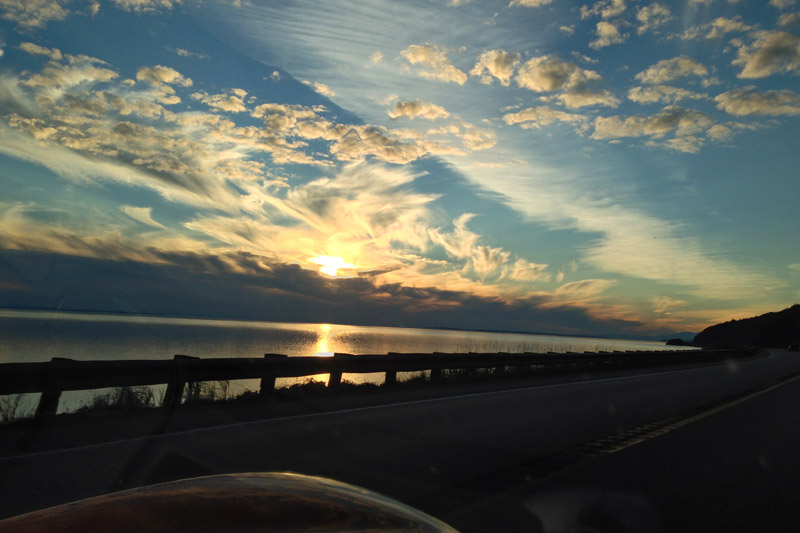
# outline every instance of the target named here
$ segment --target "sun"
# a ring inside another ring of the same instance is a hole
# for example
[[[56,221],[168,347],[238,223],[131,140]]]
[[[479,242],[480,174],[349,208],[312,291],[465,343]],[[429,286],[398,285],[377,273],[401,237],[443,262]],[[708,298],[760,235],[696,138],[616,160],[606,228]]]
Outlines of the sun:
[[[308,260],[312,263],[320,265],[319,271],[322,273],[335,278],[339,269],[347,269],[354,268],[355,265],[345,262],[341,257],[327,256],[318,256]]]

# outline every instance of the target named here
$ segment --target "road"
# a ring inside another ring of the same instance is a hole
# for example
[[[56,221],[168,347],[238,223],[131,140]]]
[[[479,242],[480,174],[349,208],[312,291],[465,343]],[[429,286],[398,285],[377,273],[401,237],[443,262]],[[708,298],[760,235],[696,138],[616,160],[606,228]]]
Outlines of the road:
[[[541,384],[536,382],[475,386],[421,399],[407,395],[393,396],[391,404],[350,405],[331,411],[305,413],[173,433],[0,459],[0,476],[4,497],[0,505],[0,516],[9,516],[114,490],[197,475],[255,471],[288,471],[325,476],[369,488],[424,510],[465,530],[494,530],[505,519],[504,530],[538,527],[546,521],[549,495],[563,493],[573,486],[611,494],[635,495],[613,505],[639,507],[642,494],[647,494],[643,515],[666,527],[676,523],[663,520],[664,508],[679,508],[687,502],[635,484],[636,473],[654,469],[654,488],[664,476],[674,487],[693,487],[692,475],[715,479],[696,452],[699,447],[725,465],[734,485],[737,479],[736,465],[743,461],[734,443],[749,439],[753,445],[740,453],[756,452],[767,424],[787,424],[786,405],[800,405],[800,383],[792,381],[729,405],[718,405],[714,413],[685,426],[675,423],[683,414],[800,373],[800,356],[774,349],[759,357],[732,363],[622,375],[597,375],[579,380]],[[637,443],[611,454],[606,438],[667,418],[673,428],[652,436],[635,432]],[[759,469],[765,460],[774,469],[789,451],[773,427],[771,448],[753,459]],[[553,459],[552,454],[591,442],[606,442],[605,456],[594,458],[578,455]],[[681,438],[683,448],[657,444]],[[615,467],[614,462],[637,455],[638,460]],[[680,437],[710,427],[699,437]],[[720,419],[728,420],[724,428],[716,427]],[[673,464],[690,465],[677,472]]]

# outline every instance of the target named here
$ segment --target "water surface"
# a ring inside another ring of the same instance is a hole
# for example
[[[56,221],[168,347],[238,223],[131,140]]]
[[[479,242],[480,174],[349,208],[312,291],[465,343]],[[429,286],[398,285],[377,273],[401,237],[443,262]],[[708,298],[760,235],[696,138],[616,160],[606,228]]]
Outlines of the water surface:
[[[49,361],[53,357],[64,357],[78,360],[163,359],[179,354],[201,357],[260,357],[267,352],[296,356],[339,353],[362,354],[456,352],[543,352],[637,350],[673,349],[664,343],[598,338],[526,334],[301,323],[258,322],[112,315],[0,310],[0,363]]]

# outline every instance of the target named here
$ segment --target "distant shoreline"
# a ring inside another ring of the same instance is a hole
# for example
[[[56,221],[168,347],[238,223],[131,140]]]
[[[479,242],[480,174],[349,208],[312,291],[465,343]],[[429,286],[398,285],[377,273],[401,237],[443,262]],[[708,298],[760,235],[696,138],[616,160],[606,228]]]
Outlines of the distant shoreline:
[[[182,315],[130,313],[101,310],[79,310],[44,308],[0,307],[0,319],[7,312],[25,314],[44,314],[49,313],[81,316],[114,317],[121,317],[151,319],[196,320],[228,322],[265,323],[298,325],[303,324],[320,324],[324,323],[340,326],[367,327],[381,327],[403,329],[412,329],[453,332],[468,332],[519,335],[530,335],[612,340],[627,340],[649,342],[665,342],[670,339],[683,333],[669,333],[655,336],[621,334],[616,336],[599,334],[557,333],[534,331],[475,329],[466,329],[443,326],[383,325],[375,324],[343,324],[332,322],[298,322],[274,320],[261,320],[234,318],[230,317],[225,318],[213,316],[201,315],[188,316]]]

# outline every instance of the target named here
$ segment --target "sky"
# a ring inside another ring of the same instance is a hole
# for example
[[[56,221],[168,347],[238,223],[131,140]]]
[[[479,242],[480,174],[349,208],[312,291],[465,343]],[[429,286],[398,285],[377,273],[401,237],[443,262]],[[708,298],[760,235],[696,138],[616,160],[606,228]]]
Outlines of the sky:
[[[0,307],[106,311],[228,318],[643,336],[698,331],[717,322],[779,310],[800,300],[800,163],[800,2],[793,0],[568,1],[564,0],[366,0],[362,1],[0,0]]]

